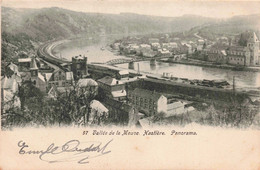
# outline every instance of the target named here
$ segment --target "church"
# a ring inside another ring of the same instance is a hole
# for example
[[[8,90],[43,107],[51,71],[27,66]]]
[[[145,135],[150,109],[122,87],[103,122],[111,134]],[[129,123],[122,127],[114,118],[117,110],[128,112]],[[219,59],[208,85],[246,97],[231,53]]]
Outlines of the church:
[[[224,45],[218,45],[220,44],[213,45],[208,54],[208,61],[216,62],[217,63],[228,64],[246,66],[253,66],[260,65],[260,56],[259,45],[259,41],[255,33],[256,32],[252,32],[246,42],[246,46],[235,45],[229,44],[228,46]]]

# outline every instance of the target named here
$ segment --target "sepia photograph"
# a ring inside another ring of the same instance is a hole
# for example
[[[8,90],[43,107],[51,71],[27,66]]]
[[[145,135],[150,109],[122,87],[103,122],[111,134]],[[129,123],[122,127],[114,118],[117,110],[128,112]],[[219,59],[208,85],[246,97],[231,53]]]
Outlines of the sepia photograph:
[[[197,150],[192,149],[190,153],[199,156],[198,164],[194,164],[194,158],[187,156],[187,166],[183,161],[189,152],[178,149],[176,153],[180,155],[175,164],[167,157],[160,166],[150,154],[159,154],[158,150],[149,150],[145,147],[136,147],[135,150],[142,150],[144,155],[150,155],[143,162],[129,165],[97,166],[88,168],[112,169],[121,167],[125,169],[219,169],[233,169],[233,163],[242,169],[258,169],[260,164],[257,158],[260,154],[260,39],[260,1],[212,1],[126,0],[74,0],[1,0],[1,138],[5,138],[0,146],[5,149],[11,138],[15,137],[13,155],[27,157],[31,154],[39,158],[34,160],[46,163],[48,170],[53,164],[73,161],[83,164],[96,161],[107,158],[128,139],[143,144],[146,137],[148,146],[170,144],[168,139],[178,135],[178,143],[173,144],[185,148],[182,143],[188,141],[186,148],[194,147],[192,140],[209,139],[209,143],[203,140],[209,148],[209,162],[204,156],[200,157],[200,152],[207,153],[201,142]],[[213,139],[226,142],[221,148],[234,148],[233,159],[228,163],[218,164],[210,163],[214,159],[219,162],[228,151],[223,149],[219,155],[215,156],[217,149],[213,147]],[[239,159],[234,156],[243,157],[250,153],[237,151],[250,146],[253,154],[244,162],[246,166],[239,166]],[[163,150],[160,156],[170,157],[174,147],[161,146]],[[0,168],[11,167],[15,169],[20,167],[9,163],[0,164]],[[135,159],[135,154],[126,149],[127,159]],[[70,135],[84,139],[85,142],[68,138]],[[41,137],[42,142],[47,142],[46,146],[37,142]],[[99,138],[107,135],[115,136],[112,138]],[[218,138],[212,134],[223,135]]]

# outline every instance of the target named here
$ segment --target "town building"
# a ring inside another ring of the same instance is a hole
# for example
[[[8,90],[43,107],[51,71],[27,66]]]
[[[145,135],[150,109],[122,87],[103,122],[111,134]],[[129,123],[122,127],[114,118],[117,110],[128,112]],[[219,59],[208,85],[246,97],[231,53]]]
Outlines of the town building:
[[[58,96],[63,96],[68,97],[71,91],[75,89],[71,86],[63,87],[58,87],[55,85],[53,85],[47,93],[47,95],[48,97],[53,99],[56,100]]]
[[[126,103],[118,101],[113,99],[105,98],[102,102],[104,105],[109,111],[109,116],[108,116],[111,121],[112,119],[112,122],[119,123],[123,125],[128,125],[129,121],[129,117],[130,117],[135,114],[136,114],[137,110],[132,106]]]
[[[170,51],[164,48],[163,49],[159,49],[158,52],[158,56],[163,57],[170,57],[172,54]]]
[[[58,68],[60,69],[56,69],[53,73],[47,73],[45,74],[45,78],[48,83],[48,86],[49,90],[52,86],[61,87],[65,87],[72,86],[74,83],[74,77],[72,72],[68,70],[63,68]]]
[[[116,73],[116,78],[120,80],[121,79],[130,77],[129,76],[129,71],[127,70],[121,70]]]
[[[254,31],[253,33],[250,37],[247,42],[247,48],[249,49],[250,53],[250,65],[259,65],[260,63],[260,57],[259,44],[260,46],[259,41]]]
[[[97,80],[99,87],[100,91],[99,95],[103,95],[103,94],[108,97],[112,99],[114,99],[120,101],[124,101],[126,99],[126,95],[125,84],[119,80],[116,79],[108,76],[102,78],[98,80]]]
[[[148,40],[149,44],[155,43],[159,43],[159,39],[157,38],[149,38]]]
[[[40,89],[40,91],[45,92],[46,92],[47,83],[46,82],[44,77],[39,71],[35,58],[32,58],[30,68],[30,74],[29,79],[36,87]]]
[[[230,42],[228,46],[226,45],[218,45],[220,44],[213,45],[208,53],[208,60],[211,61],[220,63],[224,63],[236,65],[247,66],[253,66],[258,65],[260,64],[259,60],[260,56],[259,47],[259,41],[255,33],[253,32],[254,33],[250,33],[250,35],[247,41],[247,45],[246,46],[232,45]]]
[[[112,47],[114,50],[119,50],[120,48],[120,43],[114,43],[113,42]]]
[[[162,48],[164,48],[170,51],[173,51],[178,49],[178,47],[177,43],[173,42],[169,42],[171,43],[164,43],[162,44]]]
[[[217,39],[217,43],[224,45],[229,45],[229,39],[226,37],[223,36]]]
[[[136,44],[127,44],[129,45],[125,46],[123,51],[127,54],[138,54],[139,56],[140,52],[140,49],[138,45]]]
[[[247,48],[245,48],[241,46],[231,46],[227,48],[226,51],[228,58],[228,62],[226,63],[236,65],[249,66],[250,64],[250,50]]]
[[[2,103],[1,108],[2,111],[5,111],[14,106],[15,107],[21,107],[21,103],[20,100],[17,95],[18,95],[19,87],[19,82],[17,81],[21,80],[21,78],[19,73],[18,68],[15,64],[11,63],[8,67],[15,73],[10,77],[4,76],[1,77],[1,99]]]
[[[185,105],[187,104],[182,101],[174,100],[168,100],[167,103],[167,112],[165,116],[168,117],[175,115],[181,114],[185,113],[186,110]]]
[[[88,76],[87,58],[87,57],[79,55],[79,56],[72,57],[71,71],[73,72],[74,77],[76,80],[82,78],[84,78]]]
[[[180,52],[186,54],[191,54],[193,50],[193,49],[191,45],[186,43],[182,43],[182,45],[180,47]]]
[[[21,75],[19,71],[19,67],[16,65],[12,63],[11,62],[8,66],[13,72],[12,78],[13,76],[14,78],[17,82],[20,86],[22,82],[22,80]]]
[[[128,99],[131,104],[137,108],[140,112],[144,112],[147,116],[152,116],[157,114],[158,113],[162,112],[166,113],[167,111],[167,98],[163,95],[154,91],[151,91],[143,89],[136,88],[133,90],[129,90],[128,93]]]
[[[151,43],[151,45],[152,49],[156,51],[157,50],[161,48],[161,45],[158,43]]]
[[[226,49],[228,47],[224,46],[216,45],[214,47],[209,50],[208,55],[208,60],[213,62],[226,64],[227,62],[228,64],[228,59]]]
[[[175,115],[184,113],[186,110],[186,104],[185,102],[174,99],[175,98],[166,97],[162,94],[157,92],[144,89],[136,88],[133,90],[129,90],[128,93],[128,99],[129,103],[130,103],[142,113],[145,113],[147,117],[148,116],[153,116],[159,113],[163,112],[165,117],[169,117]]]
[[[203,45],[205,42],[206,41],[202,39],[198,39],[197,42],[198,45]]]
[[[18,68],[20,72],[25,72],[30,70],[31,61],[32,59],[28,57],[29,58],[19,58],[18,61]]]

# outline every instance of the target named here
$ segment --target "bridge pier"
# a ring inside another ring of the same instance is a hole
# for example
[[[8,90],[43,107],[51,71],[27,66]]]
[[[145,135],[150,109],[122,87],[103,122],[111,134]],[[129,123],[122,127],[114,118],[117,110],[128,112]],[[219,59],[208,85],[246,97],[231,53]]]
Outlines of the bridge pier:
[[[168,60],[170,62],[174,61],[174,57],[169,57]]]
[[[156,60],[155,59],[151,59],[150,61],[150,65],[156,65]]]
[[[128,63],[128,69],[130,69],[134,70],[134,62],[132,61]]]

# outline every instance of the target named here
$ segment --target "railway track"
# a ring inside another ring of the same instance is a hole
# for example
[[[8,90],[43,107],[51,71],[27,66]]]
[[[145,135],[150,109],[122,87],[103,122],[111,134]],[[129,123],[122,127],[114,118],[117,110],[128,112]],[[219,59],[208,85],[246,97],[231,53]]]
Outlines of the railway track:
[[[39,49],[37,51],[37,56],[41,59],[45,61],[49,66],[55,69],[57,69],[61,67],[61,64],[65,63],[69,63],[69,61],[64,60],[60,59],[53,55],[51,51],[55,46],[57,42],[51,42],[47,43],[39,47]]]

